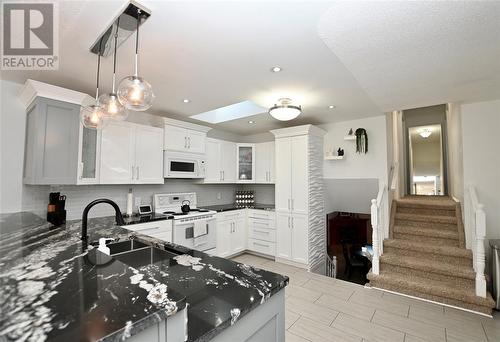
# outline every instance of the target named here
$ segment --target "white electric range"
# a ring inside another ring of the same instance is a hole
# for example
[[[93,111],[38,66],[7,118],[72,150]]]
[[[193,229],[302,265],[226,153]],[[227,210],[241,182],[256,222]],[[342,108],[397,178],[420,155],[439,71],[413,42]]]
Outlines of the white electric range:
[[[169,193],[165,194],[154,194],[154,213],[173,215],[173,243],[214,255],[216,254],[216,212],[204,209],[197,208],[197,198],[196,193]],[[181,205],[189,203],[190,211],[186,213],[181,212]]]

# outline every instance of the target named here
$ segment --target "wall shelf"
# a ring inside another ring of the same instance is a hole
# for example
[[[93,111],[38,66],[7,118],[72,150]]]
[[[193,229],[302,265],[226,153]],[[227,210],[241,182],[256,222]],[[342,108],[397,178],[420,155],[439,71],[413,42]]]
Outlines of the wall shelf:
[[[344,159],[344,156],[326,156],[325,155],[324,160],[340,160]]]

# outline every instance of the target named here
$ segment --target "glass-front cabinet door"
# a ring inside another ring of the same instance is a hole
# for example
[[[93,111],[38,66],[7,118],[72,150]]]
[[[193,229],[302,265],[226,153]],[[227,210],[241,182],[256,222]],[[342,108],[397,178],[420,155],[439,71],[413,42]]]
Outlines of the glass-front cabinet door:
[[[236,181],[243,183],[255,183],[255,144],[237,144],[237,158],[238,166],[237,164],[238,180]]]
[[[99,184],[99,160],[100,132],[94,129],[87,128],[80,124],[80,139],[79,162],[79,167],[77,184]]]

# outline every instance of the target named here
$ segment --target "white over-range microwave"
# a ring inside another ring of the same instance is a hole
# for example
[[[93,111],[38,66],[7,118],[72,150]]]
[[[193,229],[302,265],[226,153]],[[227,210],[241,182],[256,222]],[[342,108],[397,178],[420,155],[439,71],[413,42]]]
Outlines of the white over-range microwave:
[[[170,151],[166,150],[164,152],[164,178],[205,178],[206,171],[205,162],[205,156],[203,155]]]

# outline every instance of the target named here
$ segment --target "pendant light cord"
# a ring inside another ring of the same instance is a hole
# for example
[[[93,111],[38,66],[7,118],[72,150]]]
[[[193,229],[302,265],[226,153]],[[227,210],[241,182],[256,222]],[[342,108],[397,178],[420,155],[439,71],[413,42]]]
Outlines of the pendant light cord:
[[[135,57],[135,75],[137,78],[138,74],[138,53],[139,35],[139,29],[141,17],[141,11],[139,8],[137,11],[137,19],[136,34],[136,38]]]
[[[112,91],[113,95],[115,92],[116,70],[117,52],[117,43],[119,26],[120,22],[120,18],[118,18],[117,23],[116,31],[115,33],[114,52],[113,72],[113,78]]]
[[[99,47],[97,63],[97,67],[96,86],[96,101],[98,100],[99,94],[99,89],[100,71],[100,63],[102,44],[102,37],[99,43]]]

